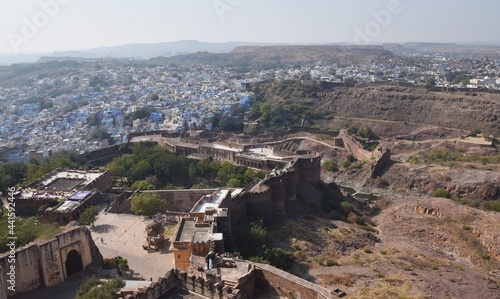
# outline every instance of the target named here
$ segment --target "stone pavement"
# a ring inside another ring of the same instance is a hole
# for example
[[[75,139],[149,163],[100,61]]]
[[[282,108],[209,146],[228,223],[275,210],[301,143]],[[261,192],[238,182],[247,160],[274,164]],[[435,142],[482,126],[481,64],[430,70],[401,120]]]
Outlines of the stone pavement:
[[[146,217],[126,214],[121,214],[105,213],[101,211],[93,227],[89,226],[94,241],[104,258],[112,258],[119,256],[127,259],[129,267],[133,272],[135,278],[143,277],[144,279],[156,281],[158,277],[164,276],[167,271],[174,267],[174,258],[170,241],[162,251],[144,250],[142,246],[146,240],[146,233],[145,228],[147,224],[151,219]],[[164,235],[167,239],[173,240],[173,236]]]

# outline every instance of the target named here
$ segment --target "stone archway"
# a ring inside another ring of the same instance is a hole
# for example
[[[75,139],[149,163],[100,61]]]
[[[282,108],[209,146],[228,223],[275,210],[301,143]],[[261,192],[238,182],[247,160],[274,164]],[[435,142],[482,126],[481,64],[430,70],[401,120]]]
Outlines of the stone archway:
[[[72,276],[71,275],[83,270],[83,265],[81,256],[76,250],[72,250],[68,253],[67,258],[65,263],[66,273],[66,277]]]

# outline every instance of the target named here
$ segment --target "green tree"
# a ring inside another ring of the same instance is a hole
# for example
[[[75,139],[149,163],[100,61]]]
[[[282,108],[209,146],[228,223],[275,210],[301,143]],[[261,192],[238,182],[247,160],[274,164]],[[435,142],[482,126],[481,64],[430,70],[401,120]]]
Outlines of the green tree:
[[[243,185],[247,185],[256,179],[259,178],[261,179],[264,178],[265,174],[263,171],[259,171],[257,172],[249,168],[248,168],[243,175],[242,179],[242,183]]]
[[[268,245],[269,239],[267,228],[265,227],[262,219],[250,222],[240,223],[235,227],[235,243],[237,251],[241,253],[244,258],[256,257],[258,256],[263,257],[263,246]]]
[[[230,131],[228,132],[234,131],[238,131],[243,130],[244,126],[245,125],[241,122],[232,120],[226,117],[222,117],[219,123],[221,130],[226,131]]]
[[[273,249],[266,248],[264,252],[264,258],[272,265],[278,268],[286,270],[291,268],[292,265],[295,259],[293,253],[291,252],[278,247],[271,248]]]
[[[378,135],[375,133],[369,128],[359,128],[357,131],[357,135],[361,137],[363,137],[371,140],[375,139],[379,139]]]
[[[79,222],[83,224],[90,224],[93,226],[99,211],[98,207],[96,206],[91,206],[87,208],[81,213],[81,214],[79,218]]]
[[[120,290],[121,288],[125,286],[125,282],[119,278],[114,278],[110,280],[100,280],[94,276],[86,279],[86,280],[80,287],[77,292],[76,299],[110,299],[114,298],[114,294]]]
[[[111,145],[115,142],[110,133],[107,132],[105,128],[101,126],[97,126],[97,127],[91,135],[90,137],[93,139],[102,140],[108,140],[109,145]]]
[[[133,196],[131,200],[131,211],[136,214],[152,215],[156,212],[162,212],[166,210],[167,204],[166,200],[162,199],[158,193],[150,192],[145,193],[140,193]]]
[[[135,164],[130,170],[130,178],[134,181],[144,179],[149,176],[153,174],[153,168],[147,161],[143,160]]]
[[[134,190],[138,189],[141,190],[154,190],[156,189],[155,185],[150,182],[147,180],[140,180],[136,181],[132,184],[131,189]]]
[[[159,99],[159,98],[158,94],[154,93],[153,92],[150,96],[150,99],[154,101],[158,101]]]
[[[231,178],[231,180],[230,178],[227,184],[227,186],[232,188],[237,187],[242,187],[243,185],[241,181],[239,179],[235,178]]]

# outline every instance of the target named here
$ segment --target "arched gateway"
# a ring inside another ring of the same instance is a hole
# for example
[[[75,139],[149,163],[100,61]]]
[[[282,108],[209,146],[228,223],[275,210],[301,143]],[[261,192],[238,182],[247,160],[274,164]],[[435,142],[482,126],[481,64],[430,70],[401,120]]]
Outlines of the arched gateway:
[[[72,250],[68,253],[67,258],[65,264],[66,272],[66,276],[68,277],[78,272],[83,270],[83,267],[81,255],[75,250]]]

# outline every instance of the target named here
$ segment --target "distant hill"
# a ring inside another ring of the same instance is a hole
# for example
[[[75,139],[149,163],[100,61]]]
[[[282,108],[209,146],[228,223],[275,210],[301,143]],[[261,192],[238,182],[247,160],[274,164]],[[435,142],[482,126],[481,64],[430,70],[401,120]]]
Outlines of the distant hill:
[[[390,51],[396,55],[411,54],[429,55],[430,54],[439,54],[447,57],[464,58],[481,58],[500,59],[500,45],[486,45],[488,44],[480,45],[463,45],[452,43],[408,43],[400,44],[392,43],[382,44],[384,49]]]
[[[215,53],[226,53],[231,51],[238,46],[253,45],[267,45],[262,43],[235,42],[215,43],[203,42],[192,40],[183,40],[181,41],[146,44],[129,44],[111,47],[102,47],[81,51],[54,52],[52,56],[63,57],[99,58],[140,58],[145,59],[153,57],[162,56],[167,57],[203,51]]]
[[[325,45],[281,45],[279,46],[245,46],[237,47],[229,53],[215,53],[201,52],[171,57],[156,57],[147,61],[151,64],[179,64],[184,65],[207,64],[226,66],[247,69],[262,69],[277,68],[286,66],[308,64],[322,62],[337,63],[342,65],[353,64],[360,64],[374,62],[393,57],[393,53],[378,46]]]

